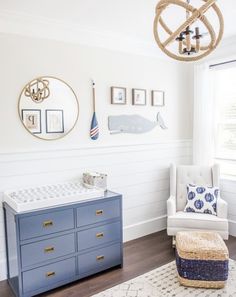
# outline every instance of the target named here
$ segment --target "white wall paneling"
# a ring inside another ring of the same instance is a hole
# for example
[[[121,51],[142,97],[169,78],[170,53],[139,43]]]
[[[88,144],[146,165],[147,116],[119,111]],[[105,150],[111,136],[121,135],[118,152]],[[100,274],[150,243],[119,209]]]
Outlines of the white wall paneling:
[[[0,154],[0,193],[8,189],[52,183],[81,178],[82,171],[91,170],[97,170],[103,172],[108,173],[108,184],[110,189],[122,193],[124,198],[123,203],[124,237],[125,241],[129,240],[161,230],[166,228],[166,201],[169,195],[169,165],[172,161],[178,164],[191,164],[191,141],[184,140],[182,141],[173,141],[148,144],[115,146],[95,148],[84,148],[61,150],[36,151],[16,153],[8,153]],[[1,209],[0,216],[0,279],[4,279],[6,275],[5,260],[5,243],[3,223],[3,213]]]

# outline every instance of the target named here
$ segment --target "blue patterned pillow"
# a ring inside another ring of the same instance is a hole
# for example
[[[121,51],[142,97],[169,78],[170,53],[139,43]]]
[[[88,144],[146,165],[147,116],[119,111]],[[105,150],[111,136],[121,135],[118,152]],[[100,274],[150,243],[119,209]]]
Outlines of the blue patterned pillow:
[[[188,184],[187,187],[187,204],[184,210],[186,212],[190,212],[203,213],[208,214],[217,215],[217,198],[219,194],[219,188],[217,187],[200,186]]]

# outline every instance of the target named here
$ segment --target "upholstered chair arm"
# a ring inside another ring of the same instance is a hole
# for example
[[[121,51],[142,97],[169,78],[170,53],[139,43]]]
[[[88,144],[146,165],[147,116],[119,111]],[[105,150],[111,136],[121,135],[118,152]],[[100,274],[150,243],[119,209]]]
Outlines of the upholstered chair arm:
[[[168,200],[167,201],[167,214],[168,216],[172,216],[175,215],[176,211],[176,197],[174,196],[170,196]]]
[[[227,219],[228,205],[226,201],[219,197],[217,199],[217,216],[221,218]]]

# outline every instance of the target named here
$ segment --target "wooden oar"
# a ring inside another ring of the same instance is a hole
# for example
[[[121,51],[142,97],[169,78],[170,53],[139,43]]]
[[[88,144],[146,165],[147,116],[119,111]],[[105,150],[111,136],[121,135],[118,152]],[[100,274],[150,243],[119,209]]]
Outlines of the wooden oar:
[[[92,80],[93,99],[93,115],[91,123],[90,134],[90,138],[93,140],[97,140],[99,136],[99,131],[98,122],[96,116],[96,110],[95,93],[95,82]]]

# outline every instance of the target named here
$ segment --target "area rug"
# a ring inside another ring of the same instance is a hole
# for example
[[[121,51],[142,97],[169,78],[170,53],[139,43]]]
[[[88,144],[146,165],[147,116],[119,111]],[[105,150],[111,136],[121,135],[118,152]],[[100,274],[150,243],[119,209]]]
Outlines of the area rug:
[[[236,296],[236,261],[230,260],[229,265],[229,276],[226,287],[223,289],[211,289],[189,288],[181,286],[179,284],[177,276],[175,261],[172,262],[158,268],[140,276],[123,283],[93,296],[94,297],[232,297]]]

